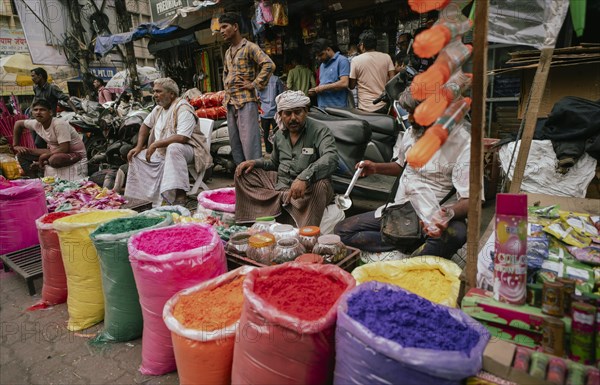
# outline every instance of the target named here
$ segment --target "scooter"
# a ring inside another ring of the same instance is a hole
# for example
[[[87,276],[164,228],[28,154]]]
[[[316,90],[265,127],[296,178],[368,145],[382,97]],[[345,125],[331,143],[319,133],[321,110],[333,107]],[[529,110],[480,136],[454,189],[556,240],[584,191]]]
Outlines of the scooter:
[[[338,168],[332,177],[334,189],[337,193],[344,193],[347,189],[355,172],[355,165],[362,160],[370,160],[377,163],[390,162],[393,156],[394,148],[399,135],[403,135],[410,125],[408,121],[408,114],[396,100],[408,85],[399,72],[386,84],[385,89],[379,97],[373,101],[374,105],[385,100],[390,106],[390,114],[371,113],[353,108],[339,108],[329,107],[322,109],[313,107],[309,113],[309,118],[319,121],[327,125],[333,133],[340,158]],[[356,196],[381,200],[387,199],[397,177],[381,175],[371,175],[357,180],[354,187],[354,192]]]
[[[211,139],[210,152],[213,159],[213,163],[215,166],[219,166],[231,175],[235,171],[236,165],[233,159],[232,151],[230,143],[228,129],[226,120],[222,121],[215,121],[215,127],[211,135]]]

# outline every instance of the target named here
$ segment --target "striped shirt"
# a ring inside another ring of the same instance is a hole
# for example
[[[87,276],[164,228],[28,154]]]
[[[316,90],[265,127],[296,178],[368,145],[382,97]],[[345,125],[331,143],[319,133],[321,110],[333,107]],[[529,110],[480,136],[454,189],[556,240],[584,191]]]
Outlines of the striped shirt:
[[[275,69],[275,65],[268,55],[262,51],[258,45],[243,39],[239,47],[231,47],[226,51],[223,78],[224,87],[226,92],[223,105],[231,104],[237,109],[242,108],[245,103],[258,101],[256,90],[243,90],[239,87],[243,82],[248,81],[252,82],[256,89],[262,90],[266,86],[271,75]]]

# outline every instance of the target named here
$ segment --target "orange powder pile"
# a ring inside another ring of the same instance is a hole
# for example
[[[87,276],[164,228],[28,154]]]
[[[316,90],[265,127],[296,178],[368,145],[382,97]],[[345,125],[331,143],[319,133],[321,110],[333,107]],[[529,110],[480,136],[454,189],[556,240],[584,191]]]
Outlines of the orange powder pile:
[[[174,307],[173,311],[173,315],[181,324],[187,328],[205,331],[212,331],[221,329],[231,325],[240,319],[243,301],[243,283],[245,276],[240,276],[235,279],[211,290],[204,290],[187,295],[182,295]]]

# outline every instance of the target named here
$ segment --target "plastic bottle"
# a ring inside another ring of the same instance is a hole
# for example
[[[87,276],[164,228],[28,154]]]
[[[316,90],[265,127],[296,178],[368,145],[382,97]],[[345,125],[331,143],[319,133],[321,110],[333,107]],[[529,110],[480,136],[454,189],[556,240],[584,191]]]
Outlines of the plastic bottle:
[[[410,166],[416,169],[423,167],[441,147],[446,141],[449,134],[463,118],[469,109],[471,104],[471,98],[464,98],[453,103],[448,107],[442,116],[438,118],[433,126],[427,129],[425,133],[412,147],[407,154],[407,161]]]
[[[413,97],[417,100],[422,100],[431,95],[436,93],[448,80],[453,73],[464,64],[471,54],[472,49],[472,45],[465,45],[459,40],[455,40],[444,48],[432,66],[422,73],[415,77],[411,85],[410,90]]]
[[[415,41],[413,45],[414,52],[420,57],[425,58],[429,58],[439,53],[442,48],[455,38],[464,34],[471,28],[472,24],[471,20],[465,18],[465,19],[459,22],[440,21],[429,29],[422,32],[415,37]]]
[[[414,118],[417,123],[423,126],[428,126],[434,122],[446,109],[451,102],[457,98],[467,89],[471,86],[472,80],[472,74],[465,74],[460,69],[456,72],[455,72],[445,85],[440,90],[440,92],[430,96],[422,103],[417,106],[414,113]]]

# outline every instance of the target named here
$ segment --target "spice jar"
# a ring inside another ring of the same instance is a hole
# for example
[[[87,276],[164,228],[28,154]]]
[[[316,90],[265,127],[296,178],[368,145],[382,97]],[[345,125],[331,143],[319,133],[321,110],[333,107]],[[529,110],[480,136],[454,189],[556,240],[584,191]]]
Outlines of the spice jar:
[[[316,226],[306,226],[299,229],[299,238],[300,242],[305,248],[307,253],[311,253],[314,247],[317,243],[320,235],[320,228]]]
[[[543,336],[542,341],[542,348],[544,352],[557,356],[564,356],[565,327],[565,323],[561,319],[554,317],[544,317],[542,321],[542,332]]]
[[[230,238],[225,247],[226,252],[236,254],[242,255],[246,255],[246,253],[251,235],[249,232],[240,232],[232,234]]]
[[[563,289],[564,285],[558,282],[545,282],[543,286],[542,297],[542,312],[546,314],[558,317],[562,317],[564,314],[564,293]]]
[[[566,278],[557,278],[555,281],[563,284],[564,300],[564,313],[568,315],[571,313],[571,301],[573,294],[575,294],[576,285],[576,281],[574,279]]]
[[[274,236],[277,242],[278,241],[283,239],[296,238],[298,234],[295,228],[291,225],[285,224],[280,224],[273,226],[271,232]]]
[[[249,230],[251,234],[255,234],[265,232],[270,232],[272,227],[277,224],[274,217],[260,217],[262,218],[257,218],[255,219],[255,223],[251,226]]]
[[[246,253],[248,257],[258,262],[266,265],[270,265],[273,251],[275,244],[275,239],[273,235],[269,233],[260,233],[252,235],[249,239],[249,243],[248,248]]]
[[[318,237],[317,243],[313,249],[313,253],[321,255],[326,263],[336,263],[345,258],[346,254],[346,247],[341,241],[340,236],[332,234],[324,235]]]
[[[272,262],[276,264],[284,263],[295,260],[298,256],[302,255],[305,251],[304,247],[300,243],[298,239],[294,238],[286,238],[284,239],[280,239],[274,249],[272,256]]]

